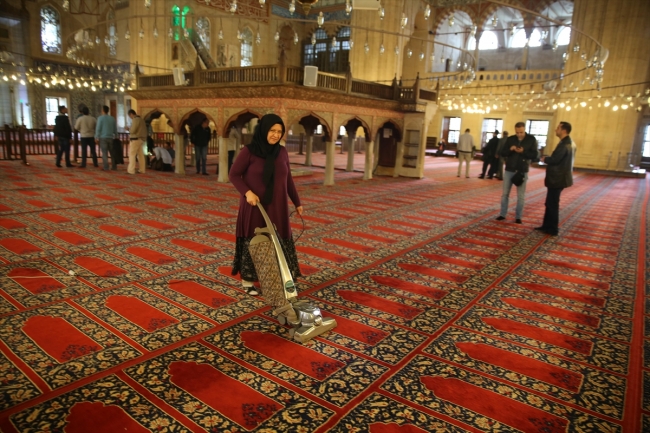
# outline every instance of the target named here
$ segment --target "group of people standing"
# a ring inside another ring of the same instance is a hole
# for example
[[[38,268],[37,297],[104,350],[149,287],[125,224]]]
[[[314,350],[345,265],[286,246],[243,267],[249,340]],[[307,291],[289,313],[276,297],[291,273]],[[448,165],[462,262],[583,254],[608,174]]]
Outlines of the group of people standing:
[[[531,162],[539,160],[539,152],[536,138],[525,131],[525,122],[517,122],[515,126],[515,135],[511,136],[505,130],[500,139],[498,129],[494,132],[493,136],[482,150],[483,154],[483,165],[479,178],[498,179],[503,181],[500,212],[496,220],[501,221],[506,219],[509,205],[509,197],[513,184],[517,190],[517,204],[515,208],[515,223],[522,224],[526,185]],[[563,189],[573,184],[572,171],[575,146],[570,136],[572,126],[567,122],[560,122],[555,131],[556,136],[561,139],[552,155],[540,159],[547,167],[545,182],[547,188],[546,209],[542,226],[535,229],[554,236],[558,233],[560,195]],[[469,178],[469,164],[475,151],[474,140],[468,128],[459,138],[457,150],[459,159],[457,177],[461,176],[462,166],[465,162],[465,177]]]
[[[117,128],[115,118],[109,115],[109,106],[102,106],[103,115],[96,119],[90,115],[88,107],[82,106],[80,110],[80,114],[75,121],[74,129],[80,132],[80,138],[82,149],[82,161],[78,168],[85,168],[89,149],[94,166],[98,168],[98,160],[95,145],[99,144],[102,154],[103,170],[109,170],[108,157],[110,155],[112,163],[111,169],[116,171],[116,156],[113,141],[117,136]],[[61,163],[64,156],[66,167],[74,167],[70,159],[70,149],[73,130],[68,114],[68,109],[64,106],[59,106],[59,113],[55,119],[54,134],[58,144],[56,155],[56,167],[62,167]]]

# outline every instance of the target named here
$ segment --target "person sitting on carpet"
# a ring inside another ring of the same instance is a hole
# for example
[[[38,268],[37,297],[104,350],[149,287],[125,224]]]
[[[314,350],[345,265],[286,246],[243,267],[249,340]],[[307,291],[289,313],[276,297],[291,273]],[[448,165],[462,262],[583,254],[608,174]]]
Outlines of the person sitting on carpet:
[[[289,209],[287,203],[288,195],[300,216],[304,212],[291,173],[288,153],[285,147],[278,144],[285,133],[285,126],[281,118],[274,114],[267,114],[261,118],[254,132],[252,142],[241,150],[234,162],[229,174],[229,179],[241,195],[236,226],[236,241],[232,275],[241,274],[243,288],[251,295],[258,295],[257,291],[252,285],[258,278],[248,248],[256,227],[267,227],[262,215],[256,204],[261,202],[270,219],[276,227],[288,265],[294,280],[301,275],[289,220]]]

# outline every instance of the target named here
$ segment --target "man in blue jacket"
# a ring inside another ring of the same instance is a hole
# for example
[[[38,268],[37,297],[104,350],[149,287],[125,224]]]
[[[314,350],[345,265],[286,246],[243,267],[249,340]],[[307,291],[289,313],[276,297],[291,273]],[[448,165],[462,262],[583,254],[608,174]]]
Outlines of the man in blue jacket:
[[[522,217],[524,205],[526,184],[528,176],[529,166],[531,160],[537,158],[538,152],[537,141],[535,137],[525,132],[525,122],[519,122],[515,124],[515,135],[509,137],[500,153],[505,159],[505,166],[503,182],[503,191],[501,201],[501,210],[497,220],[505,220],[507,214],[509,202],[509,196],[513,182],[513,178],[517,172],[522,173],[517,176],[523,176],[523,181],[520,185],[516,185],[517,189],[517,203],[515,217],[515,222],[522,225]]]
[[[108,170],[108,156],[110,153],[111,161],[111,170],[117,170],[117,159],[114,153],[113,139],[117,137],[117,130],[115,118],[109,114],[109,107],[105,105],[102,107],[103,115],[97,119],[95,135],[101,150],[103,163],[103,170]]]
[[[569,135],[572,129],[571,124],[567,122],[560,122],[555,131],[556,135],[561,140],[554,150],[551,156],[544,157],[543,161],[547,166],[546,170],[545,185],[547,188],[547,193],[545,205],[546,208],[542,226],[534,228],[552,236],[558,235],[559,211],[560,195],[563,189],[573,185],[572,171],[573,157],[574,151],[572,146],[573,144]]]

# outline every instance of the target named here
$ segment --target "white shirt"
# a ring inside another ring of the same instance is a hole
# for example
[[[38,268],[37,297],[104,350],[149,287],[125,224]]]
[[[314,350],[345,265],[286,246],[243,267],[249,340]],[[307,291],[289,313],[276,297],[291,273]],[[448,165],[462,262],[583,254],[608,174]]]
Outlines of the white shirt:
[[[74,128],[80,132],[80,137],[85,138],[94,137],[95,135],[96,124],[97,122],[95,118],[89,115],[83,115],[76,120]]]
[[[163,163],[166,164],[172,164],[172,160],[171,156],[167,150],[163,148],[159,147],[154,147],[153,151],[157,159],[162,159]]]
[[[472,151],[474,147],[474,143],[473,138],[470,133],[463,133],[459,138],[457,149],[459,151],[467,152],[471,152]]]

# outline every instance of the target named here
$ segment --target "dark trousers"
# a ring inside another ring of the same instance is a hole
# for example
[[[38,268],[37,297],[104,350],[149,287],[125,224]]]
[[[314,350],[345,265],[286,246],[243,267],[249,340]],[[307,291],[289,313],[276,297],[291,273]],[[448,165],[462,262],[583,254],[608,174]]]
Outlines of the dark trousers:
[[[94,137],[83,137],[80,139],[82,147],[82,156],[81,167],[86,167],[87,152],[87,148],[90,147],[90,153],[93,161],[93,165],[97,168],[98,164],[95,142]]]
[[[542,226],[549,232],[556,234],[558,232],[559,216],[559,212],[560,196],[563,188],[547,188],[547,194],[545,204],[546,209],[545,212]]]
[[[65,153],[65,158],[66,166],[71,166],[70,155],[70,139],[68,138],[58,137],[58,144],[59,144],[56,155],[56,164],[60,166],[62,157]]]
[[[207,173],[206,168],[207,160],[207,156],[208,146],[195,147],[196,167],[197,173]]]
[[[483,162],[482,172],[481,173],[481,177],[484,177],[487,170],[488,177],[493,177],[496,171],[496,167],[497,161],[494,159],[490,159],[488,160]],[[489,165],[489,169],[488,171],[488,167]]]

